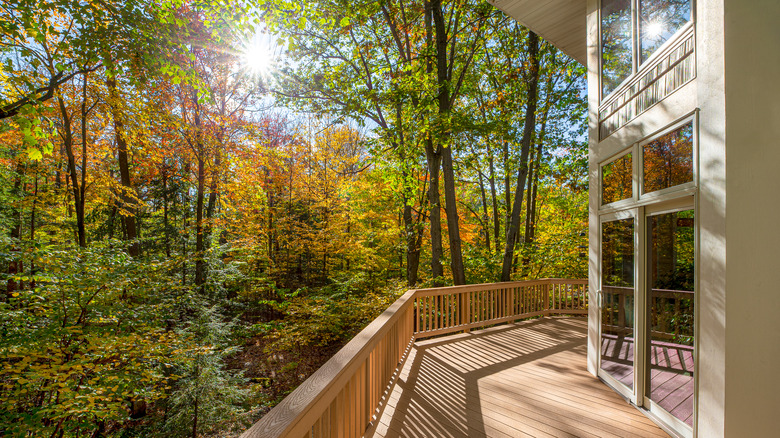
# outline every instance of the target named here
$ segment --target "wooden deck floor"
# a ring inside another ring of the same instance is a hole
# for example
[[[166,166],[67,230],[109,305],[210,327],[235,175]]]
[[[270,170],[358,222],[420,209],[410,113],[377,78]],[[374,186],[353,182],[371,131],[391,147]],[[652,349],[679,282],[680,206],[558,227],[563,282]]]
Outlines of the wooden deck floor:
[[[674,416],[680,419],[690,426],[693,426],[693,400],[694,386],[693,371],[694,367],[693,348],[667,342],[653,341],[650,353],[651,376],[650,381],[651,399]],[[626,386],[631,387],[634,379],[634,343],[632,338],[609,335],[602,335],[602,368]]]
[[[367,436],[383,437],[668,437],[668,435],[604,384],[586,371],[586,320],[582,318],[546,318],[419,342],[412,351],[389,398],[388,403],[374,429],[369,429]]]

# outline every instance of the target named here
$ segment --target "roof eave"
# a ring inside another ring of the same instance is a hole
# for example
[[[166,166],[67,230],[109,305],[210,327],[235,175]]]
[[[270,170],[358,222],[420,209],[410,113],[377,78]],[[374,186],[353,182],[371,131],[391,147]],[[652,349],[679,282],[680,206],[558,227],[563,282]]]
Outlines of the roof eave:
[[[587,61],[586,38],[586,0],[487,0],[493,5],[558,48],[567,55],[584,65]]]

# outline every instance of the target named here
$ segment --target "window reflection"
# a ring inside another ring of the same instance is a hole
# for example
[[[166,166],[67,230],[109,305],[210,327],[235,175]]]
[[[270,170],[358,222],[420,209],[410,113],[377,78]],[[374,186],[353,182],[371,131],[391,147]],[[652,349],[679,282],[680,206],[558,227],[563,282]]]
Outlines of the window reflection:
[[[692,0],[639,0],[639,7],[640,61],[644,63],[655,51],[659,47],[680,29],[684,25],[691,20]]]
[[[631,5],[630,0],[601,0],[601,32],[602,54],[602,96],[606,96],[631,74],[632,68]]]
[[[693,417],[694,353],[694,257],[695,251],[694,210],[656,215],[650,219],[651,240],[650,245],[650,266],[651,290],[648,298],[650,311],[650,339],[649,364],[650,398],[676,417],[692,426]]]
[[[635,342],[634,307],[634,221],[633,218],[602,223],[602,269],[601,344],[601,368],[629,388],[633,388],[634,372],[634,346]]]
[[[632,154],[630,153],[602,167],[602,205],[604,205],[624,199],[628,199],[632,197]]]
[[[640,65],[650,58],[654,52],[692,19],[693,0],[610,0],[602,0],[600,12],[601,64],[601,90],[602,98],[606,97],[634,72],[634,67]]]
[[[693,181],[693,124],[689,123],[677,130],[667,134],[647,144],[643,148],[643,194],[671,187]]]

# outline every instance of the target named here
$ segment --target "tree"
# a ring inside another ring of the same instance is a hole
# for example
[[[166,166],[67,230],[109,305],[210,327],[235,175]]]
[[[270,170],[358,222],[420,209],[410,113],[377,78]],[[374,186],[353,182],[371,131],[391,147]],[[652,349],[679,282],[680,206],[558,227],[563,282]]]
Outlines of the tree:
[[[521,155],[513,206],[511,210],[510,221],[506,236],[501,276],[501,281],[509,281],[512,268],[514,249],[518,233],[523,196],[528,170],[528,158],[533,135],[535,130],[535,122],[537,102],[537,93],[539,74],[539,40],[536,34],[529,32],[528,45],[528,50],[530,62],[528,77],[529,88],[526,109],[524,129],[521,144]]]

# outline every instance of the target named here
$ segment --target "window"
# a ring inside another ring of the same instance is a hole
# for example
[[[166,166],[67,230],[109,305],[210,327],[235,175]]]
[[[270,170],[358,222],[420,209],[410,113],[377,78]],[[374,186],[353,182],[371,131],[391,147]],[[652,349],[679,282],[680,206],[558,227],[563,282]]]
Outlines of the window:
[[[692,0],[639,0],[639,17],[638,21],[640,37],[640,61],[644,62],[665,42],[688,22],[691,20]]]
[[[631,199],[633,195],[632,186],[632,154],[629,153],[608,164],[602,166],[602,205],[604,205],[626,199]]]
[[[600,163],[600,204],[598,218],[600,237],[597,241],[599,291],[597,296],[599,341],[597,375],[630,401],[656,415],[682,436],[691,436],[696,411],[695,398],[697,356],[696,335],[697,316],[695,312],[697,263],[696,256],[696,169],[697,115],[693,113],[620,151],[615,144],[616,154]]]
[[[644,145],[642,149],[643,159],[643,193],[649,193],[693,181],[693,123],[689,122],[680,128],[662,136]]]
[[[600,9],[601,67],[601,89],[603,98],[613,91],[643,63],[651,57],[654,52],[682,28],[691,21],[693,0],[602,0]],[[634,34],[633,29],[637,30],[638,36]]]
[[[601,4],[601,33],[602,55],[602,94],[605,96],[614,89],[632,73],[632,55],[631,4],[630,0],[603,0]]]
[[[629,388],[634,387],[634,342],[635,338],[634,249],[634,218],[616,220],[602,223],[602,274],[601,333],[602,354],[600,368]]]

